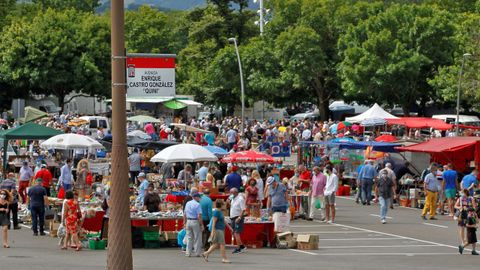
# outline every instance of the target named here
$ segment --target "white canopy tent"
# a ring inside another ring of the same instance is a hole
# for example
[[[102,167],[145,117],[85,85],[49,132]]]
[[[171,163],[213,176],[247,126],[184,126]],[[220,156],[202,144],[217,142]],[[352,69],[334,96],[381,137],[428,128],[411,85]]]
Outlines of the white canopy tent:
[[[365,120],[374,118],[379,119],[395,119],[399,118],[387,112],[376,103],[372,106],[372,107],[363,113],[359,115],[351,117],[347,117],[344,121],[355,123],[359,123]]]
[[[190,162],[209,161],[213,162],[219,160],[215,155],[205,148],[199,145],[191,144],[178,144],[166,148],[154,156],[149,160],[152,162],[161,162],[165,163],[178,162]]]

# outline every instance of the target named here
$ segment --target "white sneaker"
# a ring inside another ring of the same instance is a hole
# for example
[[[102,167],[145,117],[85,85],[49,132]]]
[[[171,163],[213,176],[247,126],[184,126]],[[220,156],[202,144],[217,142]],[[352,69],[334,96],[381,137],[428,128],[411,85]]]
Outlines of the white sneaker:
[[[381,222],[382,224],[386,224],[386,220],[384,219],[382,219]]]
[[[332,220],[328,220],[327,222],[328,224],[332,224],[334,222]]]

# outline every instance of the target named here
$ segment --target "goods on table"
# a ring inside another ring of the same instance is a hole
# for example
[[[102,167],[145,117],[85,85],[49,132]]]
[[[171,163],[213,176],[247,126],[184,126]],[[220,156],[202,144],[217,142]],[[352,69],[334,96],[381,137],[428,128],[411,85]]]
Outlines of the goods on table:
[[[183,211],[175,211],[157,212],[153,212],[151,213],[147,211],[141,211],[137,212],[132,212],[131,215],[131,219],[156,219],[169,218],[174,219],[183,217]]]

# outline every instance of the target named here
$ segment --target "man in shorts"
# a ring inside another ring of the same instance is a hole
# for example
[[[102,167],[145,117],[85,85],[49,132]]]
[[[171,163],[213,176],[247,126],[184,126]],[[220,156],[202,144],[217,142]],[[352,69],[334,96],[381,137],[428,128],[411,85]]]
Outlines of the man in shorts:
[[[230,204],[230,212],[231,226],[233,230],[234,236],[238,247],[234,249],[233,254],[236,254],[245,252],[247,248],[243,244],[241,240],[240,234],[243,232],[244,218],[246,215],[246,207],[245,200],[244,196],[239,194],[238,188],[232,188],[230,191],[230,196],[229,200]]]
[[[457,183],[458,176],[457,171],[453,170],[453,166],[450,162],[447,166],[447,168],[443,173],[443,190],[445,190],[445,195],[447,199],[449,212],[449,217],[453,217],[455,209],[454,208],[455,201],[458,185],[458,181]]]
[[[325,214],[327,223],[334,223],[335,217],[335,195],[337,191],[338,187],[338,182],[339,180],[337,175],[332,171],[332,167],[328,164],[325,168],[325,172],[327,175],[327,181],[325,187],[324,193],[325,205]]]

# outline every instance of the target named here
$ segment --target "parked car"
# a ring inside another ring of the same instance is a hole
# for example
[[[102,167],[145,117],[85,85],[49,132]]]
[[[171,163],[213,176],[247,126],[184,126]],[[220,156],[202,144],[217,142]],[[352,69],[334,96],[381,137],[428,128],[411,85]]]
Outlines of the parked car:
[[[98,128],[103,128],[105,134],[112,129],[111,128],[108,118],[103,116],[83,116],[79,119],[83,119],[89,122],[89,126],[88,127],[91,133],[94,134],[97,132]]]

